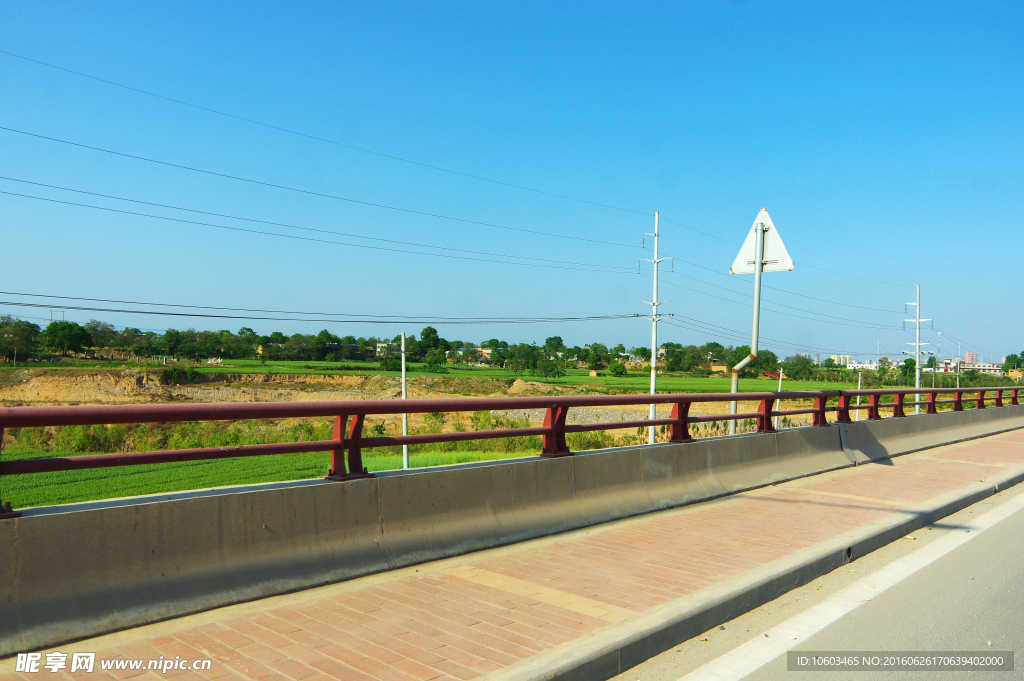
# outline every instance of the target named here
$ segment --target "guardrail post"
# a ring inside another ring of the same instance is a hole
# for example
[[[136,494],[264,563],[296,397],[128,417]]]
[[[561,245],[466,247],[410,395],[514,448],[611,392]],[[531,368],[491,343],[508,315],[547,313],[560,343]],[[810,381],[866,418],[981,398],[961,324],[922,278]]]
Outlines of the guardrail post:
[[[20,517],[22,514],[19,512],[13,511],[11,502],[3,502],[0,498],[0,519]],[[2,458],[2,451],[5,428],[0,428],[0,458]]]
[[[937,407],[936,402],[938,391],[928,392],[926,411],[927,414],[937,414]]]
[[[877,394],[869,395],[868,420],[879,420],[881,419],[879,407],[881,396]]]
[[[1010,404],[1015,406],[1019,405],[1018,396],[1018,389],[1015,388],[1011,390]]]
[[[905,417],[906,415],[903,408],[905,397],[904,393],[898,393],[893,396],[893,417]]]
[[[558,406],[548,408],[545,415],[544,426],[551,429],[550,433],[546,433],[542,436],[543,446],[541,456],[552,457],[568,456],[572,454],[569,449],[565,437],[565,424],[568,408]]]
[[[815,427],[824,427],[828,425],[826,417],[826,412],[827,398],[823,396],[819,396],[814,399],[814,412],[812,415],[812,425]]]
[[[987,390],[981,390],[977,392],[976,405],[976,409],[984,409],[985,405],[984,401]]]
[[[850,412],[850,403],[852,398],[844,393],[839,396],[836,412],[836,423],[851,423]]]
[[[769,433],[776,432],[772,422],[772,413],[777,398],[768,398],[761,401],[758,408],[759,413],[758,420],[757,432],[762,433]]]
[[[331,439],[339,442],[338,448],[331,451],[331,464],[327,479],[334,480],[343,480],[359,478],[373,477],[362,464],[360,443],[365,417],[364,413],[355,415],[349,423],[349,414],[336,416]],[[347,471],[345,452],[347,448]]]
[[[671,417],[675,422],[670,425],[670,442],[692,442],[693,439],[688,430],[688,416],[691,402],[679,402],[672,405]]]
[[[955,391],[955,396],[953,408],[954,411],[964,411],[962,400],[963,400],[963,392],[964,391],[960,390]]]
[[[1003,399],[1002,395],[1004,390],[1000,388],[995,391],[995,400],[994,407],[1000,407],[1004,406],[1003,403]]]

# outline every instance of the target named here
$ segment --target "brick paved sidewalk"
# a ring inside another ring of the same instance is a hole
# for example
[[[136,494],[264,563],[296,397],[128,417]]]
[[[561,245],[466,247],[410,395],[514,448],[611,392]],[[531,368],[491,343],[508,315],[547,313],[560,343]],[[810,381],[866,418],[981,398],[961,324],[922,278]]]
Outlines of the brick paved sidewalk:
[[[293,594],[219,609],[56,648],[62,652],[98,652],[96,672],[15,674],[13,658],[0,662],[0,681],[25,681],[71,677],[90,681],[175,679],[181,681],[260,679],[264,681],[415,681],[477,678],[648,611],[837,536],[885,519],[913,506],[999,474],[1024,469],[1024,432],[1014,432],[794,481],[701,504],[661,512]],[[155,658],[212,659],[212,670],[199,672],[99,671],[99,660],[114,658]]]

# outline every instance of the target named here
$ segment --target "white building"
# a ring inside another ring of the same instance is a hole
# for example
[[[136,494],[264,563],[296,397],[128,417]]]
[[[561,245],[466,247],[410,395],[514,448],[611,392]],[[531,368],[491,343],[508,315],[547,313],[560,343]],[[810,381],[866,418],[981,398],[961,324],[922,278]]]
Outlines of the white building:
[[[849,360],[846,365],[847,369],[852,370],[877,370],[878,366],[877,361],[866,360],[862,362],[857,360]]]

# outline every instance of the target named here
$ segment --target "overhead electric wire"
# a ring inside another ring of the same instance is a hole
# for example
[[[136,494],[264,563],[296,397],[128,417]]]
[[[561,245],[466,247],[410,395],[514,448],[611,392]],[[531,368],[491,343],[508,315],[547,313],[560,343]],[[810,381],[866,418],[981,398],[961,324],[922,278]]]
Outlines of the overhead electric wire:
[[[774,305],[833,319],[865,325],[869,325],[873,328],[892,330],[900,327],[880,325],[871,322],[834,316],[781,303],[771,300],[762,297],[763,303]],[[710,286],[734,293],[741,294],[741,292],[705,281],[698,278],[676,272],[669,272],[669,273],[703,283]]]
[[[322,323],[363,323],[402,324],[430,322],[440,325],[528,324],[557,322],[559,323],[597,321],[632,318],[637,318],[641,316],[637,314],[582,317],[544,318],[442,318],[421,317],[411,318],[382,318],[366,315],[356,318],[335,319],[327,318],[291,318],[235,315],[105,308],[88,306],[60,306],[13,301],[0,301],[0,305],[41,309],[53,309],[179,317],[230,319],[257,321],[313,322]]]
[[[648,215],[651,213],[593,201],[529,187],[409,159],[349,144],[242,116],[207,107],[116,82],[0,49],[0,53],[5,55],[148,96],[160,99],[184,106],[282,132],[356,151],[434,170],[529,192],[634,214]]]
[[[31,293],[0,291],[0,295],[15,296],[87,302],[164,307],[236,312],[250,312],[266,314],[309,315],[323,316],[399,319],[406,320],[449,320],[453,321],[525,319],[541,321],[551,321],[616,318],[631,318],[639,316],[634,314],[593,317],[554,317],[550,318],[538,317],[458,317],[387,315],[341,313],[325,312],[276,310],[195,305],[162,303],[111,299],[103,299]],[[60,306],[50,306],[58,309]]]
[[[643,211],[589,200],[517,184],[410,159],[354,145],[212,108],[121,83],[115,81],[4,50],[0,50],[0,54],[140,94],[198,110],[331,145],[429,169],[556,198],[639,215],[650,215],[650,211]],[[723,242],[735,245],[740,243],[670,219],[662,217],[663,221]],[[835,271],[801,262],[804,266],[842,276],[888,285],[905,286],[910,285],[890,282]],[[373,206],[418,213],[411,210],[363,202],[358,202]],[[541,233],[548,236],[594,241],[560,234]],[[453,217],[419,213],[444,219],[461,220]],[[505,229],[517,229],[498,225],[485,225]],[[634,247],[626,244],[612,244],[621,246]],[[352,200],[333,196],[341,200]],[[473,224],[486,224],[469,221]]]
[[[554,269],[625,274],[632,272],[631,268],[617,266],[593,264],[582,267],[574,267],[526,262],[514,262],[440,253],[430,253],[364,244],[351,243],[229,226],[184,219],[79,203],[0,190],[0,194],[104,211],[134,216],[216,228],[232,231],[321,243],[402,253],[490,263]],[[519,257],[501,255],[499,257]]]
[[[1019,343],[1024,343],[1024,340],[1009,335],[985,325],[963,314],[963,313],[931,296],[927,296],[927,299],[932,302],[962,317],[971,323],[1003,336]]]
[[[642,248],[641,246],[548,232],[538,231],[434,213],[355,199],[332,194],[288,186],[170,162],[112,150],[12,128],[0,126],[0,130],[112,155],[174,168],[281,190],[360,205],[468,224],[571,240],[631,248]]]
[[[853,324],[840,321],[834,321],[822,319],[816,319],[778,310],[770,310],[786,316],[820,323],[824,323],[857,328],[863,328],[873,330],[901,330],[901,327],[876,325],[871,325],[863,323],[859,323]],[[696,289],[665,281],[660,282],[666,285],[696,293],[713,298],[736,304],[745,306],[749,304],[747,301],[738,301],[733,299],[727,298]],[[812,312],[810,314],[822,314]]]
[[[834,305],[843,306],[871,311],[898,314],[903,314],[903,311],[869,307],[821,298],[779,288],[762,283],[762,288],[773,290],[788,294]],[[719,270],[692,262],[667,254],[664,256],[670,258],[675,262],[679,262],[708,271],[727,278],[733,279],[734,275],[728,274]],[[670,270],[670,273],[681,274]]]
[[[0,180],[7,180],[116,200],[249,222],[284,227],[291,229],[418,247],[462,253],[529,260],[551,263],[560,263],[632,272],[631,268],[620,266],[586,263],[477,251],[368,236],[300,226],[290,224],[243,217],[133,199],[40,183],[0,176]],[[184,220],[172,217],[149,214],[65,201],[44,197],[4,191],[0,190],[3,194],[100,210],[104,210],[157,219],[185,222],[185,223],[229,229],[233,228],[215,224]],[[269,232],[255,232],[257,233],[284,236]],[[361,247],[371,247],[352,244]]]

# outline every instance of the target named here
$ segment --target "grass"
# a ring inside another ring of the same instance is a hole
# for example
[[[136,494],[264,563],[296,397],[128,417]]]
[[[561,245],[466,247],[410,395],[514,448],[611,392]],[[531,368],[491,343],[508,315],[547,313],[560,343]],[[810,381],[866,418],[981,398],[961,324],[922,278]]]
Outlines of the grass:
[[[10,501],[15,508],[62,504],[139,495],[182,491],[224,486],[317,478],[327,474],[330,454],[324,452],[146,465],[6,476],[0,482],[3,501]],[[528,452],[454,451],[450,452],[425,452],[412,455],[410,465],[415,468],[526,456]],[[401,454],[363,452],[364,466],[372,472],[401,469]],[[5,461],[82,455],[77,453],[4,452]]]
[[[366,375],[400,376],[400,372],[381,372],[375,362],[346,361],[342,363],[332,362],[299,362],[279,361],[262,364],[255,360],[225,360],[222,365],[196,367],[202,374],[259,373],[321,375],[327,373],[340,373]],[[589,370],[569,368],[563,378],[553,379],[522,373],[518,375],[520,379],[553,385],[578,386],[621,392],[646,392],[649,388],[650,372],[632,372],[623,377],[604,376],[596,377],[589,375]],[[730,391],[730,377],[693,377],[685,375],[660,374],[658,378],[659,392],[717,393]],[[517,378],[510,370],[490,367],[465,368],[449,366],[447,377],[475,377],[505,380]],[[827,386],[831,389],[855,388],[855,381],[828,384],[818,381],[783,381],[783,389],[789,391],[820,390]],[[747,393],[777,390],[777,379],[744,378],[740,380],[740,390]],[[411,376],[438,376],[425,371],[425,365],[410,363],[407,370]]]

